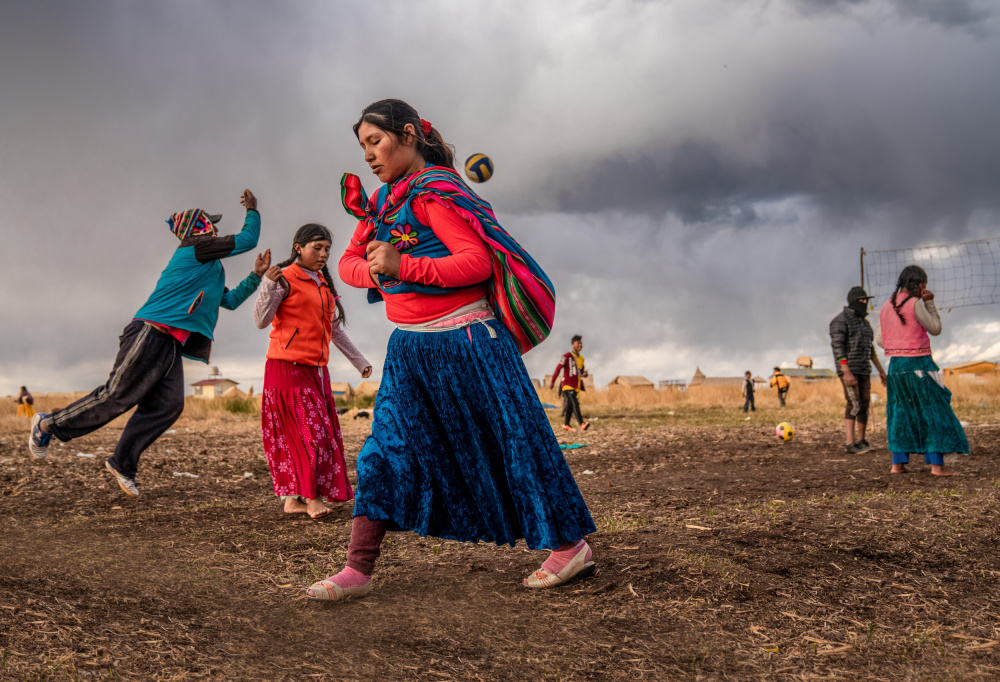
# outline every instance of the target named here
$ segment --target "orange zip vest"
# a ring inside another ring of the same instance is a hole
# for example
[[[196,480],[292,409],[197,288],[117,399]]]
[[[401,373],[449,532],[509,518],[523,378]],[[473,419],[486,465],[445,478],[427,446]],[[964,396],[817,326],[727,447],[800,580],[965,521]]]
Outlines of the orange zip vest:
[[[290,291],[278,308],[273,319],[267,358],[287,361],[299,364],[322,367],[328,363],[335,303],[333,295],[322,274],[317,273],[323,285],[318,287],[296,262],[281,271],[290,286]]]

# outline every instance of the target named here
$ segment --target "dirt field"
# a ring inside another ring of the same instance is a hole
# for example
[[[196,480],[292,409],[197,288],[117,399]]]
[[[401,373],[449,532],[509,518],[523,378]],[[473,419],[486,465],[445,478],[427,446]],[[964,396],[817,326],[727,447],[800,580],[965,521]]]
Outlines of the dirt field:
[[[47,462],[34,462],[23,445],[25,431],[6,426],[0,445],[0,679],[528,680],[995,679],[1000,675],[1000,567],[997,550],[1000,426],[996,414],[971,414],[981,422],[968,429],[973,454],[957,463],[963,478],[937,479],[921,466],[908,476],[890,476],[883,432],[872,434],[875,453],[843,455],[837,407],[761,409],[750,422],[734,410],[689,407],[675,413],[603,413],[590,432],[561,440],[588,446],[565,452],[600,530],[590,538],[599,570],[595,577],[543,593],[528,592],[519,583],[545,556],[522,548],[471,546],[408,534],[389,534],[373,594],[363,600],[331,605],[306,601],[302,589],[342,565],[352,509],[345,504],[323,522],[285,516],[274,497],[254,417],[201,421],[185,417],[145,455],[139,475],[142,497],[128,500],[101,468],[120,431],[110,428],[52,450]],[[367,432],[365,421],[344,424],[350,464]],[[797,439],[782,445],[772,434],[780,419],[796,424]]]

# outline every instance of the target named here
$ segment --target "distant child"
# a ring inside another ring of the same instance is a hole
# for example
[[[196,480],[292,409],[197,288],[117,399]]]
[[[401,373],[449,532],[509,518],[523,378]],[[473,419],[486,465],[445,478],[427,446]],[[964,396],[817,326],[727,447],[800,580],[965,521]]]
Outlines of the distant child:
[[[846,306],[830,323],[829,329],[832,349],[838,374],[843,386],[846,403],[845,419],[846,454],[857,454],[869,451],[873,448],[865,438],[871,399],[871,365],[874,361],[884,387],[887,379],[874,348],[874,333],[867,319],[869,298],[863,287],[855,286],[848,293]]]
[[[33,417],[35,413],[33,407],[33,397],[25,386],[22,386],[20,393],[16,401],[18,405],[16,416],[29,418]]]
[[[120,347],[108,381],[83,398],[50,414],[35,414],[29,439],[29,449],[36,458],[45,458],[52,435],[64,442],[90,433],[137,406],[123,430],[113,454],[105,463],[124,493],[135,498],[139,493],[135,479],[140,455],[181,416],[184,406],[184,385],[181,355],[208,363],[219,307],[234,310],[255,290],[270,263],[270,251],[258,255],[252,272],[233,290],[227,289],[221,259],[244,253],[256,247],[260,230],[260,216],[256,209],[256,197],[245,189],[240,202],[248,209],[241,233],[218,237],[216,225],[222,217],[196,208],[174,214],[166,222],[180,242],[151,295],[120,336]]]
[[[895,291],[880,309],[876,342],[885,349],[885,354],[889,359],[886,415],[889,450],[892,454],[892,474],[908,473],[909,453],[922,453],[934,476],[948,476],[961,475],[945,467],[944,456],[953,453],[969,454],[969,446],[965,433],[951,406],[951,392],[942,384],[939,368],[932,358],[929,335],[939,335],[943,325],[934,303],[934,294],[927,288],[928,278],[926,272],[918,265],[909,265],[900,272]]]
[[[754,383],[752,378],[752,374],[749,370],[745,372],[745,377],[742,386],[742,393],[745,400],[743,410],[745,413],[749,411],[755,411],[754,396]]]
[[[254,322],[259,329],[272,325],[266,362],[261,417],[263,444],[274,484],[275,494],[283,498],[285,513],[306,513],[315,520],[328,515],[332,510],[322,503],[321,497],[340,502],[354,497],[347,475],[341,432],[327,366],[331,340],[365,379],[370,376],[373,367],[354,346],[343,329],[344,311],[327,265],[332,241],[331,233],[321,224],[305,224],[294,234],[291,258],[270,268],[261,283],[254,311]]]
[[[572,350],[563,355],[552,376],[549,388],[553,388],[556,380],[562,373],[560,388],[563,404],[564,423],[563,429],[567,431],[576,431],[571,425],[571,418],[575,416],[582,430],[587,430],[590,423],[584,421],[581,412],[578,396],[579,392],[585,390],[583,379],[589,375],[584,367],[584,358],[581,353],[583,345],[581,335],[574,335],[571,340]]]
[[[770,380],[770,386],[776,389],[781,408],[784,407],[786,403],[786,397],[790,386],[789,379],[781,371],[780,367],[774,367],[773,374]]]

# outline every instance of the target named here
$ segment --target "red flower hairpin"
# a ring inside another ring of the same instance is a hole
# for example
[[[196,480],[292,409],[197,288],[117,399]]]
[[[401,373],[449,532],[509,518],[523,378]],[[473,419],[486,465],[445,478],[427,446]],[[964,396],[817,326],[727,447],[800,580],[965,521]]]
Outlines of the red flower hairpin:
[[[432,124],[428,121],[420,118],[420,125],[423,136],[426,137],[430,134],[432,128]]]

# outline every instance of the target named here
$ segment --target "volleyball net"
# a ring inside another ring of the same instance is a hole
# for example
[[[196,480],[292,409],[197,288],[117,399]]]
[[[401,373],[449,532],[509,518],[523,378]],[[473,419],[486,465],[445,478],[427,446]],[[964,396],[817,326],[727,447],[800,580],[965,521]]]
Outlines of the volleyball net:
[[[944,310],[970,306],[1000,303],[1000,238],[951,244],[876,251],[861,250],[861,274],[862,284],[870,296],[870,305],[877,310],[894,291],[899,274],[905,266],[917,264],[928,273],[928,288],[934,292],[937,307]]]

